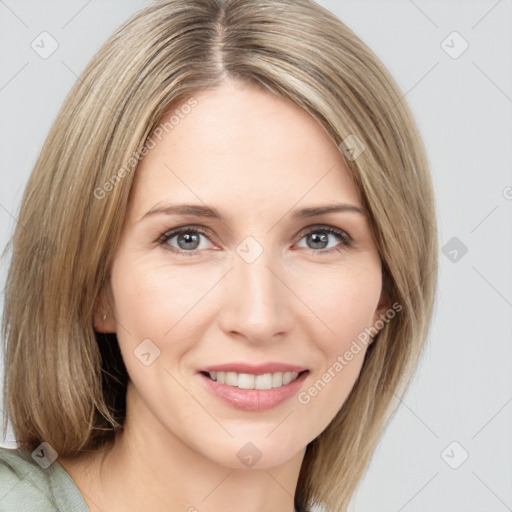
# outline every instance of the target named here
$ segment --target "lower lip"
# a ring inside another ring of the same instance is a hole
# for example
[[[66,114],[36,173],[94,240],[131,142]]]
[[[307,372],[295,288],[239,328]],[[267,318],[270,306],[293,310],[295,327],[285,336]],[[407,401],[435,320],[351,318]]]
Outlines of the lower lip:
[[[198,374],[206,386],[210,391],[224,402],[237,409],[247,411],[258,412],[268,410],[276,407],[288,399],[297,394],[309,371],[304,371],[298,378],[286,385],[280,387],[263,390],[249,389],[249,390],[223,384],[213,380],[201,373]]]

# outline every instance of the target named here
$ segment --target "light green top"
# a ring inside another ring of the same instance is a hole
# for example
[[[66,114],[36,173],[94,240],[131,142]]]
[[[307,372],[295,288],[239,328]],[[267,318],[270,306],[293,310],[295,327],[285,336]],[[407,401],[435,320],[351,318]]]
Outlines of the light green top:
[[[90,512],[88,507],[75,483],[62,465],[55,459],[45,470],[32,456],[31,452],[23,449],[10,449],[0,446],[0,512]]]

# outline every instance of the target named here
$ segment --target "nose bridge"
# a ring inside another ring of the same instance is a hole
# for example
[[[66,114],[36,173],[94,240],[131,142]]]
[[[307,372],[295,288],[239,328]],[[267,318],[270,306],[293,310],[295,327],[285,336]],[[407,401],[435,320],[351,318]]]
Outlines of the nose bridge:
[[[286,295],[290,293],[278,277],[282,268],[270,247],[265,249],[253,239],[249,237],[237,247],[233,268],[227,277],[227,285],[228,289],[227,298],[221,315],[224,329],[231,332],[235,331],[253,341],[269,341],[275,334],[289,330],[290,324],[289,300]]]

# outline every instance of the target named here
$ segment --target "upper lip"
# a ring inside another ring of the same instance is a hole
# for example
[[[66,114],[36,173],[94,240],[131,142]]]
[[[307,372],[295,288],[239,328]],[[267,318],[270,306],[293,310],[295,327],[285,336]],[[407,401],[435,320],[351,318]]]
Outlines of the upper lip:
[[[208,366],[200,369],[199,372],[230,372],[252,374],[257,375],[269,373],[286,372],[293,372],[300,373],[308,369],[304,367],[297,365],[279,362],[270,362],[259,364],[254,364],[242,362],[232,362],[216,365]]]

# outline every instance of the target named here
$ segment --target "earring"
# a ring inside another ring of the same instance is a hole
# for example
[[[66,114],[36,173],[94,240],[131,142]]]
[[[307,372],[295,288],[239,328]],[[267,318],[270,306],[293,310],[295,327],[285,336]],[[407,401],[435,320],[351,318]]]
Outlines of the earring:
[[[103,318],[104,322],[105,321],[107,316],[105,313],[102,318]]]

